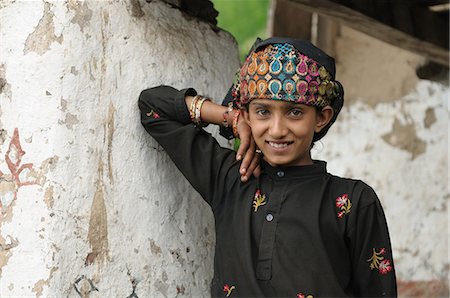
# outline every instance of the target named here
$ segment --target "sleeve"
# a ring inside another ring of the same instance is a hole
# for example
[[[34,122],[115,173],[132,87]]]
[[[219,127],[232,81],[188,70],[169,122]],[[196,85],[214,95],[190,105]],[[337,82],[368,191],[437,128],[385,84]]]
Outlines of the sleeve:
[[[193,89],[185,89],[180,91],[168,86],[159,86],[142,91],[138,102],[141,115],[141,122],[147,132],[161,145],[180,171],[213,209],[218,204],[217,199],[223,190],[225,178],[231,166],[236,163],[233,151],[221,147],[213,137],[201,128],[196,126],[191,122],[185,102],[185,96],[195,96],[197,92]]]
[[[233,139],[234,137],[233,132],[231,127],[228,127],[220,126],[219,132],[221,136],[229,140]],[[228,106],[229,103],[233,101],[232,92],[233,86],[231,86],[228,91],[224,99],[221,104],[223,106]]]
[[[349,224],[348,233],[350,252],[352,263],[352,282],[355,296],[364,297],[397,297],[396,279],[390,240],[388,229],[384,213],[379,200],[372,188],[364,184],[361,189],[354,192],[353,197],[360,197],[355,202],[356,212],[350,217]]]

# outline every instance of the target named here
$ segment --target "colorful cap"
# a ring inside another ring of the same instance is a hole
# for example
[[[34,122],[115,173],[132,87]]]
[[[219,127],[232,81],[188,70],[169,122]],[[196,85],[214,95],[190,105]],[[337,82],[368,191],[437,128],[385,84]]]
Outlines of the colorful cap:
[[[267,99],[289,101],[317,107],[323,107],[330,105],[334,111],[333,117],[328,125],[319,133],[315,134],[314,141],[323,137],[334,122],[343,105],[344,97],[344,91],[342,86],[335,78],[335,64],[334,59],[308,41],[299,39],[273,37],[265,40],[258,39],[237,74],[231,92],[235,107],[241,108],[254,99]]]
[[[243,106],[253,99],[268,99],[288,101],[305,104],[311,106],[323,107],[331,104],[331,102],[339,93],[339,86],[333,79],[333,77],[325,67],[313,59],[303,54],[290,44],[284,43],[275,43],[266,46],[251,53],[245,61],[238,74],[239,78],[234,87],[235,98],[237,106]]]

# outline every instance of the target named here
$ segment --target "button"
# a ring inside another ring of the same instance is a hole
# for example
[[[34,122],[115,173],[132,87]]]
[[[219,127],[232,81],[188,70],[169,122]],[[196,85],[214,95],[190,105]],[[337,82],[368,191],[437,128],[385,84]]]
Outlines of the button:
[[[273,215],[269,213],[269,214],[266,215],[266,219],[269,223],[270,222],[273,220],[274,216]]]
[[[284,177],[285,173],[282,171],[278,171],[277,174],[277,176],[281,178],[282,177]]]

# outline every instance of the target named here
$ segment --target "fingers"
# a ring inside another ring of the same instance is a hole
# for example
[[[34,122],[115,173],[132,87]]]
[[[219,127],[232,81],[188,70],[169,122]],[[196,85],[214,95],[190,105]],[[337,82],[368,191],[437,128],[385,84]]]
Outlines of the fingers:
[[[249,149],[249,147],[251,143],[250,137],[245,137],[247,138],[242,138],[240,139],[240,143],[239,148],[236,154],[236,160],[242,160],[243,157]]]
[[[241,181],[246,182],[250,176],[250,174],[248,174],[248,170],[255,155],[255,150],[256,144],[252,141],[251,141],[247,151],[244,153],[244,157],[240,167]]]
[[[251,131],[248,125],[241,119],[239,122],[238,127],[239,134],[240,138],[240,145],[236,155],[236,159],[238,160],[242,160],[248,150],[250,150],[249,148],[253,140],[252,138]]]
[[[255,175],[255,172],[258,167],[259,169],[260,155],[258,154],[254,154],[249,166],[248,165],[247,170],[245,174],[245,178],[246,176],[248,181],[249,176],[250,178],[252,174],[256,176],[255,177],[258,177],[259,175],[259,173],[258,172],[258,176]]]

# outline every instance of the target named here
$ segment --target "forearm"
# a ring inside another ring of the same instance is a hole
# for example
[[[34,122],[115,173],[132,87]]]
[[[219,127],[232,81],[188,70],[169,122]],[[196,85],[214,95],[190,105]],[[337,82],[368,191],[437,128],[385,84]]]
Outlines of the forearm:
[[[224,125],[224,120],[226,120],[226,126],[231,127],[233,123],[233,119],[237,110],[235,109],[229,110],[229,108],[215,103],[211,101],[206,101],[202,104],[200,114],[201,122],[206,123],[220,125]],[[185,96],[185,100],[188,110],[194,98],[193,96]]]

